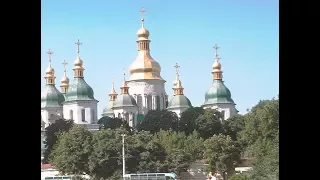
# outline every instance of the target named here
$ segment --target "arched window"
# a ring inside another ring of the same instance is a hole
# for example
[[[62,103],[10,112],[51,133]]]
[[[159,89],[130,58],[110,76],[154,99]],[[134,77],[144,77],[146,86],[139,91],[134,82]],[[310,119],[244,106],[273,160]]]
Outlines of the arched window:
[[[132,113],[132,122],[133,128],[136,124],[135,121],[135,113]]]
[[[69,119],[72,120],[73,120],[73,110],[70,110],[69,113]]]
[[[225,111],[223,110],[221,111],[222,119],[223,120],[225,120]]]
[[[93,123],[95,119],[93,118],[95,118],[94,109],[92,109],[91,112],[91,122]]]
[[[121,113],[118,113],[118,118],[121,119]]]
[[[83,123],[85,120],[86,122],[85,115],[85,109],[83,109],[81,111],[81,115]]]

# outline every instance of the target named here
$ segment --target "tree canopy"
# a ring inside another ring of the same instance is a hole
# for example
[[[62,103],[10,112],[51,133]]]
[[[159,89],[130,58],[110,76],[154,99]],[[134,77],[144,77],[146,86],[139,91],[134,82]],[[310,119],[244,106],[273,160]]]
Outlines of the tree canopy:
[[[139,131],[143,130],[145,131],[149,131],[152,133],[158,132],[162,129],[163,130],[168,130],[172,129],[173,130],[177,130],[178,126],[179,117],[173,112],[166,109],[162,109],[164,110],[151,110],[149,111],[141,122],[141,123],[137,125],[137,130]]]
[[[203,113],[195,120],[195,127],[196,129],[205,140],[215,134],[218,134],[223,133],[222,118],[222,114],[218,111],[214,109],[205,109]]]
[[[190,107],[185,111],[181,113],[181,116],[179,122],[179,128],[178,126],[179,131],[184,132],[187,134],[189,134],[193,133],[193,131],[197,129],[196,125],[195,123],[197,118],[204,113],[204,109],[201,107]]]
[[[254,165],[251,179],[263,180],[272,179],[279,179],[279,100],[271,99],[273,100],[267,100],[261,101],[254,107],[253,107],[249,113],[245,115],[245,124],[244,129],[240,133],[242,141],[245,142],[246,146],[244,153],[245,156],[255,157],[256,161]]]
[[[240,161],[241,147],[240,143],[236,142],[238,141],[233,141],[230,136],[226,136],[221,134],[217,135],[214,135],[210,138],[205,141],[204,144],[205,147],[205,151],[204,155],[206,163],[209,164],[206,169],[210,172],[218,172],[224,177],[227,171],[228,176],[233,175],[235,172],[235,164]]]
[[[51,152],[53,148],[57,141],[57,135],[60,133],[69,131],[69,130],[73,125],[73,120],[58,119],[58,120],[54,121],[56,122],[51,124],[44,130],[46,130],[45,133],[46,139],[44,143],[46,148],[44,152],[44,156],[43,163],[48,163],[48,159]]]
[[[130,127],[128,122],[126,121],[124,121],[120,118],[114,118],[106,116],[103,117],[102,117],[98,120],[98,124],[102,125],[103,130],[104,129],[109,129],[107,128],[114,129],[122,127],[126,129],[128,131],[132,130],[131,129],[131,127]]]

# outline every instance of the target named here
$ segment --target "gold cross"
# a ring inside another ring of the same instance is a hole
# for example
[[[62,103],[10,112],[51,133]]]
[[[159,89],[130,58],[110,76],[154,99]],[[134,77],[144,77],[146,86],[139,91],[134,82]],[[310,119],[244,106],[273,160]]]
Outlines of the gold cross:
[[[50,49],[48,50],[50,51],[46,52],[49,56],[49,63],[51,63],[51,55],[54,54]]]
[[[144,19],[144,13],[147,12],[144,8],[143,6],[140,11],[141,15],[141,18]]]
[[[220,47],[216,46],[218,45],[216,43],[214,47],[213,47],[215,50],[215,55],[217,58],[218,54],[217,52]]]
[[[75,44],[77,45],[77,52],[79,55],[80,51],[80,45],[82,45],[82,44],[79,40],[78,38],[78,40]]]
[[[66,72],[66,65],[68,64],[64,59],[64,62],[62,63],[64,66],[64,72]]]
[[[176,65],[172,67],[175,67],[176,69],[176,73],[178,76],[179,72],[178,69],[181,67],[176,63]]]

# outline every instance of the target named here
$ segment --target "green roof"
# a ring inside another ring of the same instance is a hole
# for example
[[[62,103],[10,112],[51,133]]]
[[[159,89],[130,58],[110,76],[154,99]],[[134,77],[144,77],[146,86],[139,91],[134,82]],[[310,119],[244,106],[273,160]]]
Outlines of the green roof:
[[[42,89],[41,96],[41,108],[54,107],[61,107],[63,101],[64,103],[65,99],[62,93],[58,90],[57,89],[54,84],[47,84],[43,90]]]
[[[137,106],[135,99],[130,95],[128,94],[122,94],[118,96],[115,102],[113,107],[130,107]]]
[[[169,103],[167,108],[169,109],[174,108],[188,108],[192,106],[192,105],[190,101],[186,96],[182,95],[177,95],[173,96]]]
[[[209,88],[205,94],[205,100],[204,105],[209,104],[215,104],[219,103],[234,104],[234,102],[231,97],[231,93],[229,89],[225,86],[222,80],[213,80],[212,86]]]
[[[102,116],[108,114],[113,114],[114,113],[112,109],[115,103],[115,101],[109,101],[108,103],[103,110]]]
[[[85,81],[82,77],[75,77],[73,81],[69,87],[68,91],[66,94],[66,101],[84,100],[95,100],[94,98],[94,94],[93,90]]]

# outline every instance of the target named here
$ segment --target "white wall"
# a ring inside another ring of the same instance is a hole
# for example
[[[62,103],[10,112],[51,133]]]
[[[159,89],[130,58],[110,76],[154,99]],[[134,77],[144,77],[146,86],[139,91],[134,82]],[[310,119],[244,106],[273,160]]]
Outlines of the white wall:
[[[203,105],[204,110],[205,109],[209,108],[213,109],[216,109],[221,112],[223,111],[225,112],[224,115],[224,119],[226,120],[232,116],[233,115],[237,114],[236,110],[235,105],[230,103],[231,104],[227,103],[229,104],[221,104],[223,103],[219,104],[205,105]]]
[[[97,105],[98,101],[94,100],[90,101],[77,101],[65,102],[63,106],[63,114],[65,119],[73,119],[76,124],[90,124],[95,122],[96,124],[97,120]],[[82,112],[83,108],[85,111],[85,121],[86,122],[82,121]],[[71,117],[70,110],[74,111],[73,112],[73,117]]]
[[[142,114],[147,114],[148,111],[152,109],[158,109],[155,95],[160,97],[160,105],[159,109],[165,109],[165,81],[161,80],[136,80],[134,81],[128,81],[127,84],[130,88],[129,89],[129,94],[133,96],[135,98],[139,108],[139,112]],[[139,96],[141,96],[141,103],[138,99]],[[151,96],[149,100],[147,95]]]

